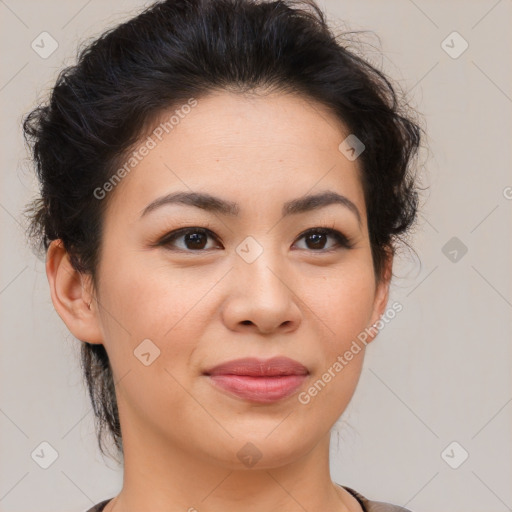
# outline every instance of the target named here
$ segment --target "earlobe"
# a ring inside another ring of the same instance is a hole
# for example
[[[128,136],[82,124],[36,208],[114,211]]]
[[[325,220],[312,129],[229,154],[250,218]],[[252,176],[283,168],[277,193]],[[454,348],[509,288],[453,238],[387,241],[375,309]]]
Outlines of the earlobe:
[[[62,240],[53,240],[48,249],[46,257],[46,272],[50,288],[51,298],[55,309],[72,334],[79,340],[97,344],[103,342],[97,310],[94,306],[92,285],[91,280],[73,268],[68,253],[63,245]]]

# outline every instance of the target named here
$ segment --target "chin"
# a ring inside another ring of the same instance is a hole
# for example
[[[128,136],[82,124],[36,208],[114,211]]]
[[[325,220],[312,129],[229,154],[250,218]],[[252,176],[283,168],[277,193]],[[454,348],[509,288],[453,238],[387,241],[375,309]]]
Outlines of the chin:
[[[285,432],[283,436],[278,435],[270,429],[266,429],[263,434],[247,433],[247,430],[240,434],[230,431],[234,438],[227,443],[220,443],[216,445],[221,449],[209,455],[222,467],[229,470],[261,470],[278,468],[294,462],[304,456],[317,444],[318,440],[312,439],[305,444],[305,439],[291,439]],[[275,429],[277,424],[275,422],[272,428]]]

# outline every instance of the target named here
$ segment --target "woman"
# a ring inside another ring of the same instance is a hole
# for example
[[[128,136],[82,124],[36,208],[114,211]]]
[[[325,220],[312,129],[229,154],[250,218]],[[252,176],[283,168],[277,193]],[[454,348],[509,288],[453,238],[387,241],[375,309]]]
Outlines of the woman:
[[[47,103],[31,111],[23,124],[41,183],[41,196],[29,205],[30,233],[46,252],[46,269],[54,308],[82,346],[82,365],[97,421],[99,447],[103,451],[105,433],[110,434],[124,463],[123,489],[116,497],[100,502],[87,512],[186,511],[399,511],[405,508],[370,500],[351,488],[332,482],[329,472],[329,431],[347,407],[360,376],[366,346],[376,337],[381,317],[389,314],[388,295],[396,244],[416,220],[417,194],[411,163],[419,147],[421,129],[403,110],[387,77],[345,48],[329,30],[323,13],[314,2],[229,0],[169,0],[154,4],[139,15],[102,35],[80,54],[78,64],[62,71]]]

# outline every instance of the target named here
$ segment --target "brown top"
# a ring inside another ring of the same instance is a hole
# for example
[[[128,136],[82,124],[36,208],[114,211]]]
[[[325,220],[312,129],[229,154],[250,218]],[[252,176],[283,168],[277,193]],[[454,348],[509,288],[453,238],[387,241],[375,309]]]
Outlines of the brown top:
[[[367,499],[356,491],[348,487],[337,484],[344,488],[356,498],[360,504],[364,512],[411,512],[410,510],[397,505]],[[110,498],[97,504],[85,512],[102,512],[106,505],[114,498]]]

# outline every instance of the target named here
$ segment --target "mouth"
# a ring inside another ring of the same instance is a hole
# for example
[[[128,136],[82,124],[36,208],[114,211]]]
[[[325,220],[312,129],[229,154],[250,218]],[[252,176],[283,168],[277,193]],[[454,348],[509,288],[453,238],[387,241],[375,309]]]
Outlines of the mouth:
[[[308,369],[303,364],[286,357],[276,357],[271,359],[263,360],[252,358],[239,359],[220,364],[203,373],[216,388],[242,399],[258,403],[272,403],[290,396],[302,385],[309,375]]]

